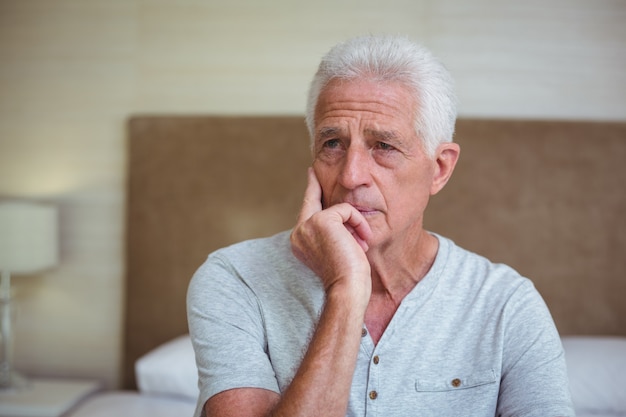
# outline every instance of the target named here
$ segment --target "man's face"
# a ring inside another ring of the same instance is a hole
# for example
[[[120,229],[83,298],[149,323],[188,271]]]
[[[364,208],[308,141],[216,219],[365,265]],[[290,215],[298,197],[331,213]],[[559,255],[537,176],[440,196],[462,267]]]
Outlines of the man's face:
[[[413,120],[417,104],[400,84],[390,83],[383,84],[360,80],[352,81],[333,80],[321,93],[315,113],[314,161],[313,167],[322,188],[324,208],[339,203],[349,203],[363,214],[373,231],[373,236],[369,244],[370,248],[390,243],[395,239],[405,240],[418,235],[422,227],[423,212],[433,189],[433,180],[438,162],[424,153],[421,143],[415,132]]]

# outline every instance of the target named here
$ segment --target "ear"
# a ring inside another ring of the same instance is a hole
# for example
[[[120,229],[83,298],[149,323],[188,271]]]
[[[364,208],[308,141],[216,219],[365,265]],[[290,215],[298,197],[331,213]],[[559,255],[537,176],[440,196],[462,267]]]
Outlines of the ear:
[[[440,145],[437,149],[434,161],[436,165],[430,192],[431,196],[437,194],[447,183],[453,172],[459,157],[460,151],[460,147],[457,143],[451,142],[447,142]]]

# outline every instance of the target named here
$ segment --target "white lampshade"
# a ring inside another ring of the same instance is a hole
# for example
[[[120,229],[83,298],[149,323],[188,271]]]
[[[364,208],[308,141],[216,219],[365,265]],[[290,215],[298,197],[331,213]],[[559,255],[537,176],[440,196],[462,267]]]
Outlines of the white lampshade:
[[[0,269],[15,274],[36,272],[55,265],[58,260],[58,216],[56,207],[47,205],[23,202],[1,202],[0,207]]]

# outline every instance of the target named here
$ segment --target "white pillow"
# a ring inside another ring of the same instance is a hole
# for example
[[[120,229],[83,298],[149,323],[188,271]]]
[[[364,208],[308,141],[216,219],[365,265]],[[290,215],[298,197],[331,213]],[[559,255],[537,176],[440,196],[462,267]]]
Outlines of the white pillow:
[[[580,414],[592,412],[619,415],[626,415],[626,337],[618,337],[568,336],[562,338],[573,400],[576,411]]]
[[[135,370],[138,388],[140,392],[149,394],[181,396],[197,400],[199,393],[197,382],[198,378],[194,352],[189,335],[183,335],[161,345],[138,359],[135,364]]]

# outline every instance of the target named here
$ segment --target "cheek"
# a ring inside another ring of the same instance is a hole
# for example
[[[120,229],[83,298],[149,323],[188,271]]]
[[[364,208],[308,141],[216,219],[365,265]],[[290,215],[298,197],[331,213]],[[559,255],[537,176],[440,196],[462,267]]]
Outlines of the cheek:
[[[322,192],[322,204],[324,208],[330,207],[330,202],[332,195],[332,191],[334,187],[334,176],[330,173],[328,169],[324,169],[320,167],[321,164],[314,162],[312,166],[321,188]]]
[[[412,217],[416,214],[421,214],[425,209],[430,196],[430,183],[427,177],[419,177],[425,173],[416,173],[412,176],[396,180],[391,187],[387,187],[393,196],[389,195],[389,202],[405,215]]]

